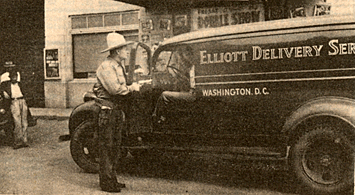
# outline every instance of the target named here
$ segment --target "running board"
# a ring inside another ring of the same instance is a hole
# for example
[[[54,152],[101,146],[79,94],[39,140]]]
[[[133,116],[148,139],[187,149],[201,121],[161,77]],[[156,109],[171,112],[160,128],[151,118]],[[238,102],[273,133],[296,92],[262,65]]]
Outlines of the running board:
[[[286,155],[282,154],[283,153],[276,152],[270,148],[260,147],[204,147],[200,147],[202,146],[189,148],[179,147],[175,147],[143,146],[136,146],[134,147],[127,147],[127,149],[138,150],[157,150],[167,152],[178,152],[191,153],[202,154],[215,155],[224,158],[223,156],[228,157],[239,160],[287,160]]]

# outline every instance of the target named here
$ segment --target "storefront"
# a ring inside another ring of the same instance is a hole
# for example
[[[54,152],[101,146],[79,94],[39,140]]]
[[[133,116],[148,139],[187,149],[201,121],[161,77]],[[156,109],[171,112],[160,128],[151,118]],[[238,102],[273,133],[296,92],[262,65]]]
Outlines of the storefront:
[[[45,19],[45,34],[46,36],[44,54],[44,74],[45,80],[44,84],[45,96],[45,107],[63,108],[74,107],[82,102],[83,94],[91,89],[96,80],[95,71],[102,60],[106,57],[107,53],[101,54],[100,51],[106,48],[106,35],[114,31],[123,34],[127,40],[139,41],[139,19],[142,9],[141,7],[127,4],[110,0],[99,0],[89,1],[85,4],[80,0],[74,0],[69,3],[53,0],[46,0],[45,9],[46,16]]]
[[[346,9],[349,14],[354,4],[344,0],[280,0],[236,0],[232,1],[228,0],[209,1],[199,0],[184,0],[178,1],[168,0],[164,1],[154,0],[125,0],[121,1],[107,0],[100,0],[90,1],[85,5],[79,0],[73,0],[70,4],[59,2],[55,0],[46,0],[45,8],[46,18],[45,33],[46,37],[44,55],[45,80],[44,84],[45,92],[45,107],[51,107],[64,108],[73,107],[82,102],[82,94],[91,89],[96,80],[95,72],[97,67],[107,54],[98,53],[106,47],[106,34],[114,31],[123,34],[127,40],[144,42],[153,48],[166,38],[188,32],[223,26],[266,21],[295,17],[303,17],[330,14],[330,11]]]

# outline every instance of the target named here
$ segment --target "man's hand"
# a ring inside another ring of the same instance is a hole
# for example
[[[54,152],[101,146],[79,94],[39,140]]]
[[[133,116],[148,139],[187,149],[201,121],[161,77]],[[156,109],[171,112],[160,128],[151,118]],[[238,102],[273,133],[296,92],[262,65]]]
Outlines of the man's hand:
[[[11,98],[8,93],[4,91],[4,97],[7,99],[11,99]]]
[[[131,83],[133,84],[129,86],[130,90],[133,91],[139,91],[140,89],[140,87],[141,85],[135,82],[133,83]]]

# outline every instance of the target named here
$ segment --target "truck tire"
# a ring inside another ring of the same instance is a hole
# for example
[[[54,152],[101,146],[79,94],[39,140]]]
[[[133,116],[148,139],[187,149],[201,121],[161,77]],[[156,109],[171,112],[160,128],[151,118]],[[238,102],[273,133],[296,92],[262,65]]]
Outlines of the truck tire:
[[[86,172],[91,173],[99,173],[99,160],[98,156],[99,156],[98,134],[96,130],[97,128],[94,122],[90,120],[86,120],[81,123],[75,130],[71,135],[70,148],[71,153],[72,157],[76,164]]]
[[[322,124],[311,129],[300,136],[291,149],[291,167],[297,179],[307,192],[311,194],[332,194],[338,192],[343,192],[349,190],[353,185],[353,176],[354,166],[352,144],[344,135],[336,129],[334,125]]]

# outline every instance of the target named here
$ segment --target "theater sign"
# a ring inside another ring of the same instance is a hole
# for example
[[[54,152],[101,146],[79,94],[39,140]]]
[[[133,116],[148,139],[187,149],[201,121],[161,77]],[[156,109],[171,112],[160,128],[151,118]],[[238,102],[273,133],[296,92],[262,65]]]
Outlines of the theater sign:
[[[243,5],[239,5],[238,7],[222,7],[202,8],[192,9],[192,30],[197,30],[201,29],[232,25],[255,22],[264,21],[264,8],[262,4],[255,4],[253,5],[247,4]]]

